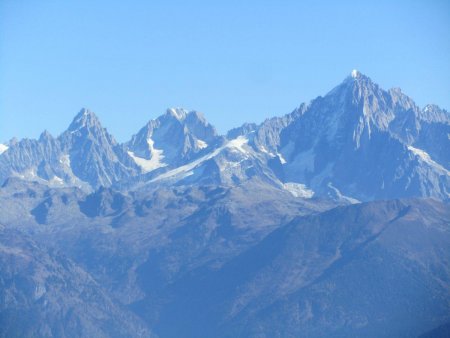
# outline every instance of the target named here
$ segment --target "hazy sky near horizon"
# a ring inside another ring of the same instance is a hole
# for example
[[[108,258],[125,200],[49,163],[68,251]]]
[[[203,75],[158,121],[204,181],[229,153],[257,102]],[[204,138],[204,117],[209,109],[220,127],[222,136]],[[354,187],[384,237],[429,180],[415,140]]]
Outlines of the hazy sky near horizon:
[[[245,122],[260,122],[269,117],[288,113],[301,103],[325,94],[356,69],[369,76],[384,88],[399,87],[420,105],[435,103],[450,110],[450,1],[444,1],[270,1],[227,1],[222,2],[196,1],[97,1],[1,0],[0,5],[0,141],[6,141],[13,137],[37,137],[45,128],[55,136],[65,130],[81,107],[88,107],[98,115],[103,125],[120,141],[126,141],[150,119],[157,117],[169,107],[182,107],[203,112],[208,120],[222,133]]]

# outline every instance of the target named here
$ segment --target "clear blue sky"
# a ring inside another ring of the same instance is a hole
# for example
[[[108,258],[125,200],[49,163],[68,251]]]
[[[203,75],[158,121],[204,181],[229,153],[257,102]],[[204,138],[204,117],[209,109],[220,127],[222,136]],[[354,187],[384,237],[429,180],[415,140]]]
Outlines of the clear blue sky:
[[[0,0],[0,142],[14,137],[36,137],[46,128],[55,136],[64,131],[81,107],[87,107],[97,113],[103,124],[120,141],[125,141],[149,120],[163,113],[167,107],[183,107],[202,111],[221,133],[244,122],[259,122],[268,117],[287,113],[303,102],[324,94],[340,82],[355,68],[367,75],[385,88],[400,87],[421,106],[431,102],[450,109],[450,1],[245,1],[224,1],[219,4],[212,1],[96,1]]]

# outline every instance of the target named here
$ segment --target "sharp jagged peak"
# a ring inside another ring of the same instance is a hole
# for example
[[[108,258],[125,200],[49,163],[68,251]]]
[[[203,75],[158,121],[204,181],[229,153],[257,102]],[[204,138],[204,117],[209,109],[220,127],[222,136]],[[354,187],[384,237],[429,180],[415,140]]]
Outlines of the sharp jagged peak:
[[[175,108],[169,108],[167,109],[165,114],[159,118],[169,117],[174,118],[180,122],[188,121],[199,120],[203,122],[207,122],[204,116],[201,112],[194,110],[189,111],[189,110],[183,108],[177,107]]]
[[[389,95],[394,105],[399,104],[408,109],[418,109],[418,108],[412,99],[404,93],[402,91],[400,87],[395,87],[388,90],[384,89],[376,83],[369,77],[359,71],[354,69],[344,81],[331,92],[333,92],[338,88],[342,90],[341,93],[346,92],[352,92],[352,98],[357,101],[361,100],[370,101],[366,103],[372,104],[373,98],[369,100],[367,99],[371,96],[383,101],[388,97]]]
[[[211,124],[207,122],[202,113],[193,110],[191,111],[181,108],[168,108],[164,114],[156,118],[151,120],[133,136],[130,141],[126,143],[126,147],[137,156],[149,159],[160,151],[164,151],[164,155],[165,161],[179,161],[185,157],[189,153],[193,153],[205,148],[216,141],[217,133],[215,129]]]
[[[393,104],[394,106],[399,105],[406,109],[418,110],[418,108],[412,99],[403,93],[401,89],[397,87],[386,90],[382,88],[369,77],[355,69],[351,71],[350,75],[345,78],[343,82],[330,91],[326,96],[337,98],[340,100],[351,99],[354,105],[362,102],[366,109],[367,110],[378,110],[385,107],[379,107],[378,104],[385,105]]]
[[[166,111],[166,115],[169,116],[173,117],[178,120],[181,121],[183,121],[186,117],[188,115],[188,111],[186,109],[177,107],[178,108],[168,108]]]
[[[111,145],[116,145],[117,143],[113,135],[109,134],[107,130],[101,125],[100,121],[94,112],[84,107],[75,117],[69,127],[67,131],[62,134],[59,138],[63,138],[64,139],[68,137],[70,139],[81,137],[82,139],[87,138],[94,139],[98,142],[103,143],[105,142]]]
[[[447,111],[434,104],[428,104],[420,111],[419,116],[420,119],[429,122],[436,122],[441,123],[450,124],[450,112]]]
[[[53,138],[53,136],[46,130],[44,130],[41,134],[39,138],[39,141],[45,141],[52,140]]]
[[[99,120],[95,113],[90,110],[86,108],[82,108],[80,111],[74,118],[68,129],[70,131],[74,131],[86,127],[84,128],[89,128],[89,129],[93,127],[101,128],[101,125]]]
[[[182,124],[181,125],[194,123],[195,121],[199,121],[205,125],[209,125],[209,124],[202,113],[194,110],[190,111],[186,109],[177,107],[178,108],[167,108],[165,113],[154,119],[149,120],[146,124],[137,134],[147,133],[145,134],[151,134],[154,129],[159,127],[159,126],[174,122]]]
[[[365,133],[370,137],[374,127],[379,130],[386,131],[393,120],[397,118],[403,118],[411,113],[413,114],[417,113],[418,109],[413,100],[403,93],[397,88],[386,90],[382,88],[369,77],[355,69],[351,71],[344,81],[329,92],[324,98],[320,98],[314,102],[314,106],[327,107],[332,110],[324,109],[326,116],[331,115],[329,129],[336,130],[342,128],[352,130],[354,139],[358,147],[361,135]],[[344,126],[338,127],[341,122]]]
[[[326,94],[326,96],[333,96],[337,95],[341,96],[343,94],[350,92],[362,94],[360,93],[366,93],[370,91],[378,90],[379,86],[375,83],[367,76],[354,68],[346,78],[338,85],[331,90],[331,91]]]
[[[378,86],[371,79],[371,78],[362,73],[358,70],[357,69],[353,69],[350,74],[344,81],[344,83],[350,83],[354,85],[362,86],[373,85]]]
[[[423,108],[423,112],[428,113],[441,113],[448,116],[450,115],[450,112],[446,111],[448,110],[443,109],[437,105],[435,104],[428,104]]]

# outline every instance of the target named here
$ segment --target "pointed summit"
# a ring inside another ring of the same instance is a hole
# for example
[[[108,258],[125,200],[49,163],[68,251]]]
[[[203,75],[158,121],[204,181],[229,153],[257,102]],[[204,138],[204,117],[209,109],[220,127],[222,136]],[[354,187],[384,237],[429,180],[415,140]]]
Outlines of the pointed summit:
[[[53,140],[53,136],[46,130],[44,130],[41,134],[39,138],[39,141],[42,142],[46,141]]]
[[[365,84],[365,85],[369,84],[373,84],[373,82],[369,77],[362,73],[358,70],[357,69],[353,69],[350,74],[344,81],[344,83],[347,82],[355,83],[360,84]]]
[[[372,81],[369,77],[360,72],[359,70],[353,69],[348,76],[346,76],[342,82],[331,90],[327,95],[345,95],[346,92],[364,92],[378,90],[378,85]]]
[[[132,161],[126,153],[117,143],[113,136],[103,127],[95,114],[84,107],[75,117],[73,121],[65,132],[58,137],[61,146],[61,150],[67,155],[70,160],[70,165],[74,175],[94,188],[101,186],[109,186],[123,178],[128,177],[134,173],[137,167]]]
[[[174,167],[178,165],[182,165],[195,158],[205,151],[206,148],[213,147],[218,143],[220,139],[214,127],[208,123],[202,113],[195,111],[189,111],[182,108],[168,108],[165,113],[154,120],[151,120],[133,136],[126,146],[129,154],[142,169],[145,173],[163,166]]]
[[[86,108],[82,108],[80,111],[74,118],[68,129],[69,131],[73,132],[80,129],[84,127],[90,129],[93,127],[101,128],[101,125],[99,120],[95,113]]]
[[[352,78],[356,78],[362,75],[358,70],[354,69],[353,69],[351,73],[351,76]]]
[[[320,97],[312,102],[306,113],[302,123],[306,120],[314,129],[304,131],[305,135],[310,135],[301,141],[307,143],[318,135],[326,135],[327,142],[334,141],[329,145],[335,148],[338,142],[344,143],[348,141],[351,147],[359,149],[363,143],[368,143],[373,137],[374,133],[386,132],[395,127],[397,131],[405,128],[402,122],[408,120],[410,114],[416,112],[417,108],[413,101],[398,89],[388,91],[384,90],[370,78],[355,69],[342,82],[323,97]],[[410,130],[415,122],[413,116]]]
[[[188,113],[188,111],[182,108],[168,108],[166,111],[166,115],[171,116],[180,121],[183,121],[186,117]]]

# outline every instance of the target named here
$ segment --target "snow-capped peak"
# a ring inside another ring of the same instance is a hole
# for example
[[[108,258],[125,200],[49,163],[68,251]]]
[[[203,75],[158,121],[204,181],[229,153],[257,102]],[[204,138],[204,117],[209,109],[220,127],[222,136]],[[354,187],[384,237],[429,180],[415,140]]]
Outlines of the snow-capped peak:
[[[353,69],[351,73],[351,77],[354,78],[359,78],[357,77],[361,76],[361,74],[358,70],[354,69]]]
[[[170,108],[168,109],[167,110],[167,114],[172,116],[176,118],[177,120],[181,121],[185,119],[188,113],[185,109],[181,108]]]

